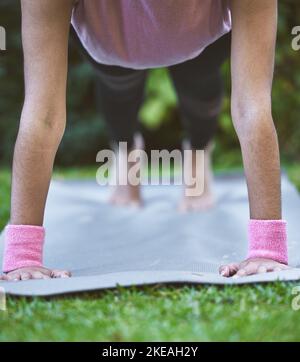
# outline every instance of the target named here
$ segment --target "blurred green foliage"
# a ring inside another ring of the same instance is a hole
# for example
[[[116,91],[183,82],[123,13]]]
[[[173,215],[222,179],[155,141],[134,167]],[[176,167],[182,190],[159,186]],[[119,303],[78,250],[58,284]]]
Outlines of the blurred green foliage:
[[[97,107],[93,77],[93,69],[82,57],[73,43],[70,44],[68,94],[68,126],[57,157],[57,165],[69,165],[90,164],[95,162],[95,157],[98,150],[108,146],[105,126],[101,116],[101,111]],[[275,75],[273,91],[273,114],[279,135],[282,152],[284,159],[296,161],[300,159],[300,128],[299,124],[300,112],[300,52],[293,51],[291,47],[292,36],[291,31],[293,27],[300,24],[300,6],[297,0],[279,1],[279,20]],[[19,1],[11,0],[1,0],[0,7],[0,25],[5,27],[7,31],[7,51],[0,53],[0,163],[7,163],[11,161],[12,155],[24,93],[23,84],[23,65],[20,30],[20,8]],[[150,71],[148,78],[145,103],[140,113],[143,131],[148,148],[164,147],[168,148],[179,147],[183,136],[177,104],[177,99],[171,82],[165,69],[158,69]],[[223,110],[220,116],[220,124],[215,144],[215,159],[218,164],[239,164],[241,159],[238,141],[233,129],[230,116],[230,72],[228,62],[223,69],[226,89]]]

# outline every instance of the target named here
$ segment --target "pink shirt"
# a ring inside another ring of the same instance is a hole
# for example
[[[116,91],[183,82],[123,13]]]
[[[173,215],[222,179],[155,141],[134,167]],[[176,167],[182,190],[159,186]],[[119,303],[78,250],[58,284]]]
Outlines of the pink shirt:
[[[195,57],[201,53],[206,47],[231,29],[231,21],[230,12],[227,0],[80,0],[73,10],[72,23],[83,45],[94,60],[102,64],[115,65],[137,69],[142,69],[173,65]]]

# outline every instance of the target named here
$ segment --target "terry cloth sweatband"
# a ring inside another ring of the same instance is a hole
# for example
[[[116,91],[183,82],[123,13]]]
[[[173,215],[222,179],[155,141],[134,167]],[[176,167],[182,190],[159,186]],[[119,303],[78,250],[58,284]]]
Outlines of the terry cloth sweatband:
[[[282,220],[253,220],[253,219],[249,221],[248,228],[249,245],[248,254],[248,259],[253,258],[264,258],[273,260],[284,264],[288,264],[287,240],[286,221]]]
[[[43,258],[43,248],[45,236],[45,230],[42,226],[19,225],[8,225],[5,229],[5,245],[3,263],[3,272],[8,272],[25,267],[41,267],[43,264],[42,260]]]

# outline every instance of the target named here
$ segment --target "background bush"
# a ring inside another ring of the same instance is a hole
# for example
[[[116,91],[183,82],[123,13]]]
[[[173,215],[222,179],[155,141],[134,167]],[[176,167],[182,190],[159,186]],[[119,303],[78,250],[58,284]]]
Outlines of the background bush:
[[[93,69],[83,59],[77,48],[71,42],[70,47],[70,60],[68,88],[68,126],[57,157],[57,165],[74,165],[91,164],[95,162],[95,156],[98,150],[108,146],[106,131],[96,99],[93,78]],[[300,107],[300,52],[293,51],[291,47],[291,29],[296,25],[300,25],[300,6],[297,0],[279,1],[279,17],[278,40],[276,58],[276,67],[273,92],[273,112],[279,135],[283,157],[290,161],[298,161],[300,157],[300,127],[299,123]],[[23,98],[23,65],[20,34],[20,8],[19,1],[11,0],[1,0],[0,7],[0,25],[5,27],[7,31],[7,51],[0,53],[0,163],[5,164],[9,163],[12,157],[13,145],[16,135]],[[148,148],[159,147],[169,148],[180,147],[183,134],[180,123],[176,97],[166,69],[158,69],[150,72],[147,84],[146,99],[143,107],[140,112],[141,124]],[[229,102],[230,88],[230,81],[229,64],[225,64],[223,69],[226,91],[223,110],[221,114],[215,149],[215,160],[224,165],[229,163],[238,164],[240,160],[239,145],[231,123]]]

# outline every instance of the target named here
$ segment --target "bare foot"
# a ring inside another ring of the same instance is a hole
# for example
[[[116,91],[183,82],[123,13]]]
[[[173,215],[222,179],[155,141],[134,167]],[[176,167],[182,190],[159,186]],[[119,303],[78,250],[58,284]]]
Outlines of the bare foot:
[[[111,186],[112,190],[112,193],[109,200],[110,203],[117,206],[131,206],[140,207],[142,204],[140,189],[140,185],[132,185],[128,180],[126,185],[119,185]],[[124,154],[119,153],[117,157],[120,163],[121,167],[124,166],[124,172],[128,171],[132,167],[137,164],[136,163],[128,161],[128,153]],[[134,145],[133,150],[142,150],[144,147],[143,139],[141,135],[136,135],[134,139]],[[122,170],[119,171],[122,172]]]
[[[194,211],[204,211],[211,208],[215,205],[215,199],[214,195],[212,191],[213,175],[211,164],[212,145],[210,143],[204,151],[204,173],[197,171],[203,169],[196,164],[195,150],[193,153],[192,160],[185,160],[185,162],[189,162],[192,166],[191,174],[197,178],[199,185],[204,176],[204,191],[201,195],[197,196],[190,196],[186,195],[186,191],[188,190],[190,186],[185,186],[184,193],[181,201],[179,205],[179,211],[183,212]],[[190,149],[189,145],[185,145],[185,149]]]
[[[289,269],[289,266],[280,263],[270,259],[258,258],[253,259],[248,259],[240,263],[235,263],[224,265],[219,268],[219,272],[222,276],[227,277],[241,277],[255,274],[259,274],[263,273],[280,271]]]
[[[53,269],[53,270],[42,267],[27,267],[25,268],[20,268],[3,275],[0,275],[0,281],[23,281],[33,279],[41,279],[62,278],[68,278],[72,275],[69,271]]]
[[[140,187],[138,186],[126,185],[116,185],[118,186],[113,186],[113,191],[109,200],[110,203],[116,206],[133,206],[140,207],[142,203],[140,193]]]

